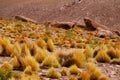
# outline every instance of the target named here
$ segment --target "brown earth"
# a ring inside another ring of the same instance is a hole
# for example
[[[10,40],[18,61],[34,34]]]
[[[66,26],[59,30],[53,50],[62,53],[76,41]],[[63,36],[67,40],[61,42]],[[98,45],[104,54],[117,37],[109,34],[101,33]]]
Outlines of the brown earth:
[[[0,0],[0,17],[7,18],[14,18],[15,15],[21,15],[26,16],[41,22],[48,21],[76,21],[83,22],[83,18],[86,17],[88,17],[94,20],[112,28],[120,30],[120,15],[119,17],[120,9],[120,0],[23,0],[25,1],[21,0]]]

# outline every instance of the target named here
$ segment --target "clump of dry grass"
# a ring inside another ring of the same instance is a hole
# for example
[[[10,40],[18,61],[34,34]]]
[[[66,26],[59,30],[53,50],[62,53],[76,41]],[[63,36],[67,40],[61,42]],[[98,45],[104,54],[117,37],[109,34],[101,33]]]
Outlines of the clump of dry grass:
[[[6,61],[1,65],[1,68],[3,68],[11,70],[13,69],[12,65],[10,64]]]
[[[110,62],[111,59],[110,58],[107,54],[107,48],[104,44],[104,46],[101,46],[101,47],[96,56],[97,57],[95,57],[98,62]]]
[[[74,76],[70,76],[69,80],[79,80]]]
[[[94,57],[93,56],[94,51],[93,50],[89,45],[86,45],[85,50],[84,52],[87,59],[90,58]]]
[[[20,67],[20,64],[16,56],[12,58],[11,57],[10,64],[14,67],[12,68],[16,69]]]
[[[39,38],[36,42],[38,46],[42,48],[42,49],[46,48],[47,44],[46,43],[43,39]]]
[[[80,49],[75,49],[71,50],[69,54],[66,56],[64,56],[66,57],[62,59],[64,59],[61,64],[64,66],[70,66],[74,64],[78,66],[79,67],[83,67],[84,66],[86,62],[86,58],[84,52],[83,54],[84,51]]]
[[[47,44],[47,46],[48,50],[53,51],[55,48],[55,46],[52,40],[53,39],[48,39]]]
[[[13,44],[11,44],[10,39],[5,37],[4,37],[0,39],[0,42],[3,47],[3,48],[5,52],[2,54],[4,55],[7,56],[5,55],[10,56],[12,54],[13,50]]]
[[[60,78],[61,76],[62,75],[58,72],[57,72],[53,67],[49,69],[47,73],[47,77],[52,78]]]
[[[48,55],[49,57],[49,53],[42,49],[37,46],[36,45],[35,55],[34,56],[37,61],[41,63]]]
[[[37,62],[38,61],[34,61],[36,60],[31,56],[26,56],[25,59],[26,65],[26,69],[25,67],[24,71],[23,75],[22,75],[20,80],[40,80],[40,78],[38,74],[39,66]]]
[[[18,69],[24,70],[26,67],[26,63],[27,65],[25,58],[26,57],[18,56],[17,57],[17,58],[20,64],[20,68]]]
[[[86,71],[82,72],[80,75],[80,80],[98,80],[102,77],[102,73],[101,72],[94,63],[88,62],[87,66],[86,67]]]
[[[23,74],[20,79],[21,80],[41,80],[38,74],[33,74],[29,75],[27,74]]]
[[[42,65],[43,66],[56,67],[60,67],[60,65],[57,59],[55,59],[57,58],[52,55],[51,55],[47,57],[43,60]]]
[[[4,49],[3,48],[2,44],[0,42],[0,55],[2,55]]]
[[[22,49],[21,56],[25,56],[23,57],[27,56],[31,56],[30,51],[26,44],[24,42],[22,45]]]
[[[25,74],[31,75],[33,72],[31,66],[27,66],[24,71]]]
[[[116,51],[112,46],[108,49],[107,53],[110,57],[111,59],[116,58]]]
[[[14,45],[12,55],[11,53],[12,58],[13,56],[17,56],[21,55],[21,48],[19,43],[17,41]]]
[[[25,57],[26,67],[28,66],[32,66],[31,67],[33,71],[38,71],[39,69],[39,65],[37,61],[36,61],[34,57],[30,56],[27,56]]]
[[[90,74],[86,72],[82,72],[80,75],[80,80],[90,80]]]
[[[102,75],[101,71],[100,71],[94,63],[89,62],[89,64],[88,62],[86,69],[87,67],[87,72],[90,76],[90,80],[98,80]]]
[[[63,68],[61,72],[61,75],[64,76],[68,76],[70,73],[68,69],[67,68]]]
[[[110,63],[112,64],[116,64],[120,65],[120,58],[115,58],[111,60]]]
[[[96,59],[94,58],[90,58],[86,61],[88,62],[97,63]]]
[[[30,40],[26,39],[24,39],[24,42],[30,51],[32,51],[34,46],[34,44],[33,46],[34,42]]]
[[[79,68],[75,65],[73,65],[69,67],[69,72],[72,74],[76,74],[80,73]]]
[[[120,49],[116,48],[116,57],[114,58],[120,58]]]

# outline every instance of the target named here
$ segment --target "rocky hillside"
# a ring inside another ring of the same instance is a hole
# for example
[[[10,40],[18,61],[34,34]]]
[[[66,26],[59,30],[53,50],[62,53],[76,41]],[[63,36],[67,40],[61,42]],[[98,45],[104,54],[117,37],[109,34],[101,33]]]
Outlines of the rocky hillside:
[[[119,29],[120,31],[120,15],[119,17],[120,9],[120,0],[23,0],[25,1],[19,0],[10,0],[12,1],[6,0],[0,0],[0,17],[7,18],[14,18],[15,15],[21,15],[26,16],[39,21],[41,22],[46,21],[79,21],[81,22],[84,17],[88,17],[94,20],[110,27],[115,29]]]

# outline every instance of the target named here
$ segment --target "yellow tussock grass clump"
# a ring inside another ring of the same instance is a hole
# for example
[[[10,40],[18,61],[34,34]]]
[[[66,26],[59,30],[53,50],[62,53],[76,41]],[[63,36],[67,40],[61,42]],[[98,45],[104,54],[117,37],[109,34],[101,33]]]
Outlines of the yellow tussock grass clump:
[[[16,56],[12,58],[11,57],[10,63],[13,67],[15,69],[20,67],[20,64]]]
[[[3,51],[4,50],[2,45],[0,43],[0,55],[2,55]]]
[[[111,60],[110,63],[112,64],[116,64],[120,65],[120,58],[115,58]]]
[[[120,58],[120,49],[116,48],[116,58]]]
[[[20,69],[22,69],[22,70],[26,68],[27,63],[24,57],[20,56],[17,56],[17,58],[20,64]]]
[[[7,38],[3,37],[1,42],[3,46],[3,47],[5,50],[6,55],[10,56],[12,54],[13,50],[13,43],[12,45],[9,39],[10,38]]]
[[[49,57],[49,53],[48,53],[44,50],[38,47],[36,47],[35,55],[34,56],[37,61],[41,63],[48,55]]]
[[[32,41],[28,39],[23,40],[25,41],[25,43],[30,51],[33,49],[33,41]]]
[[[86,61],[88,62],[97,63],[96,59],[94,58],[90,58]]]
[[[79,80],[74,76],[70,76],[69,80]]]
[[[72,74],[76,74],[80,73],[80,72],[79,68],[75,65],[73,65],[69,67],[69,72]]]
[[[26,56],[26,58],[25,56],[26,66],[31,66],[32,70],[34,71],[38,71],[39,69],[39,65],[37,61],[36,61],[34,57],[30,56]]]
[[[62,77],[63,76],[67,76],[71,74],[70,73],[68,69],[64,67],[61,72]]]
[[[28,75],[29,74],[26,74],[22,75],[20,80],[41,80],[38,74],[34,74]]]
[[[11,70],[13,69],[12,65],[10,64],[6,61],[1,65],[1,68],[3,68]]]
[[[94,52],[92,48],[88,45],[86,45],[85,50],[84,52],[87,59],[93,57],[93,52]]]
[[[46,48],[47,44],[43,39],[39,38],[36,42],[38,46],[42,48],[42,49]]]
[[[25,74],[31,75],[33,72],[31,66],[27,66],[24,71],[24,75]]]
[[[111,59],[116,58],[116,51],[112,46],[108,49],[107,53],[110,57]]]
[[[106,47],[102,47],[98,52],[96,56],[97,57],[95,57],[98,62],[110,62],[111,59],[110,58],[107,53],[107,51]]]
[[[47,43],[47,47],[49,51],[53,51],[55,48],[55,46],[52,40],[53,39],[48,39]]]
[[[82,72],[80,75],[80,80],[90,80],[90,74],[86,72]]]
[[[43,60],[42,65],[43,66],[56,67],[60,67],[60,65],[57,59],[55,59],[57,58],[52,55],[51,55],[47,57]]]
[[[17,41],[14,45],[12,55],[11,53],[12,58],[13,56],[17,56],[21,55],[21,48],[19,43]]]
[[[90,80],[98,80],[102,75],[101,71],[100,71],[94,63],[89,62],[89,64],[88,62],[86,69],[87,67],[87,71],[85,72],[89,73],[90,77]]]
[[[74,64],[78,66],[79,67],[83,67],[84,66],[86,62],[86,58],[84,52],[83,54],[84,51],[80,49],[74,49],[70,51],[70,55],[69,53],[65,58],[62,63],[63,66],[70,66]]]
[[[22,49],[21,56],[25,56],[23,57],[27,56],[31,56],[30,51],[26,44],[24,42],[22,45]]]
[[[60,78],[61,76],[61,74],[55,70],[56,69],[52,67],[48,70],[47,75],[47,77],[52,78]]]

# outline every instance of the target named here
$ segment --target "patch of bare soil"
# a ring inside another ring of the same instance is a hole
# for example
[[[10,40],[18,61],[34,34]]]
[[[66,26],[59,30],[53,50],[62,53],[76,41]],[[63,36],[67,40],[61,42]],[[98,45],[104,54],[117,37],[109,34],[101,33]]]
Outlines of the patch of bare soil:
[[[110,64],[106,63],[99,63],[98,65],[101,70],[104,74],[107,74],[110,78],[110,80],[120,80],[120,69],[119,71],[120,67],[119,65]]]

